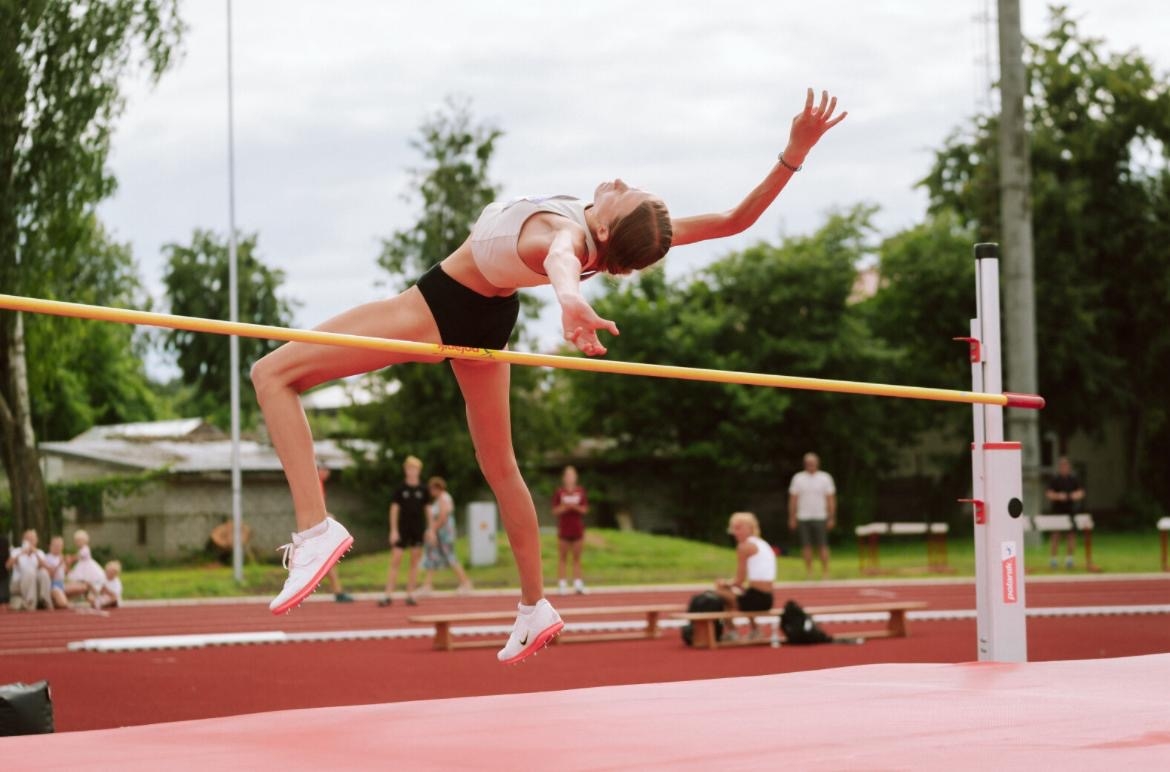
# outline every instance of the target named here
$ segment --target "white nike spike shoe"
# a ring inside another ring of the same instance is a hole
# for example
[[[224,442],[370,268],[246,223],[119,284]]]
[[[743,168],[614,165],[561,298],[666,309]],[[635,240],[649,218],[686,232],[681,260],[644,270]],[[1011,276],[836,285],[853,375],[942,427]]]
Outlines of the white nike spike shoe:
[[[306,537],[293,533],[292,542],[279,548],[284,551],[283,564],[290,572],[282,590],[270,604],[270,610],[277,615],[286,613],[298,605],[313,592],[328,572],[352,546],[353,539],[345,527],[332,518],[327,517],[325,521],[326,528],[322,533]]]
[[[510,636],[505,646],[497,654],[498,660],[504,664],[513,664],[521,661],[534,653],[547,644],[560,633],[564,626],[561,617],[547,600],[542,598],[531,610],[526,612],[521,608]]]

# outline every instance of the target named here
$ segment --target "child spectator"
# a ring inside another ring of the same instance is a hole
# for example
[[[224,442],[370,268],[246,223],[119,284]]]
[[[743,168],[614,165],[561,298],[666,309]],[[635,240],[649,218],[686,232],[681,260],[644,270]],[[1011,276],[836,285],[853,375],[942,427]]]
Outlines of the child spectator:
[[[92,591],[90,597],[91,605],[96,609],[120,607],[123,591],[122,582],[120,578],[121,564],[118,560],[111,560],[106,564],[104,572],[104,582]]]
[[[64,541],[62,536],[53,536],[50,542],[49,550],[41,560],[41,566],[48,573],[50,581],[50,593],[51,607],[57,609],[69,608],[69,602],[65,590],[66,557],[64,553]]]

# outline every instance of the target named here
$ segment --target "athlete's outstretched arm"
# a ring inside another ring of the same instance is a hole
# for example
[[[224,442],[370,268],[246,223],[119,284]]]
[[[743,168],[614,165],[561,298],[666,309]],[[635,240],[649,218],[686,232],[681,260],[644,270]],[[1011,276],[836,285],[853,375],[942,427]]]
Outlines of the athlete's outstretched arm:
[[[543,265],[562,311],[563,337],[588,356],[605,355],[606,349],[597,336],[597,330],[605,330],[614,335],[620,334],[616,324],[599,316],[584,298],[580,290],[580,276],[582,261],[574,251],[572,234],[568,229],[561,229],[555,234]]]
[[[814,91],[809,87],[803,111],[793,119],[788,144],[782,154],[783,162],[778,160],[767,176],[745,199],[732,209],[722,212],[672,219],[673,237],[671,246],[676,246],[735,235],[751,226],[773,202],[816,143],[828,130],[843,120],[848,113],[844,112],[834,117],[838,100],[823,90],[819,104],[814,104]]]

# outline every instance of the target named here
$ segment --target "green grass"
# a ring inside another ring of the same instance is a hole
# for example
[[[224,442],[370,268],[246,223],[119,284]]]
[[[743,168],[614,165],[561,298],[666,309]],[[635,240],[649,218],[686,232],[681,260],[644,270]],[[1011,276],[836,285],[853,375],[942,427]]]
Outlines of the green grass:
[[[585,580],[593,586],[639,584],[706,583],[734,572],[734,555],[732,549],[678,538],[602,529],[589,530],[584,557]],[[279,589],[287,573],[277,564],[247,564],[243,586],[236,586],[229,568],[214,563],[126,571],[124,579],[127,597],[163,599],[271,594]],[[1094,562],[1106,573],[1157,572],[1160,568],[1158,534],[1099,533],[1094,536]],[[883,577],[927,577],[925,544],[914,538],[887,538],[882,543],[880,560]],[[389,561],[388,551],[346,559],[340,566],[345,589],[352,592],[377,591],[383,589]],[[505,541],[502,537],[496,566],[468,568],[471,577],[478,588],[516,587],[519,579]],[[852,541],[833,548],[830,579],[861,579],[856,543]],[[974,548],[971,539],[951,539],[948,543],[948,561],[954,577],[974,575]],[[1046,547],[1026,551],[1027,571],[1032,575],[1085,573],[1082,548],[1075,570],[1049,570]],[[804,568],[799,556],[786,556],[779,560],[778,581],[798,581],[804,579]],[[556,537],[546,534],[542,539],[546,584],[556,582]],[[435,589],[453,589],[456,583],[451,571],[441,571],[436,574]],[[467,541],[462,538],[456,548],[466,567],[468,554]],[[405,566],[400,573],[400,589],[405,579]]]

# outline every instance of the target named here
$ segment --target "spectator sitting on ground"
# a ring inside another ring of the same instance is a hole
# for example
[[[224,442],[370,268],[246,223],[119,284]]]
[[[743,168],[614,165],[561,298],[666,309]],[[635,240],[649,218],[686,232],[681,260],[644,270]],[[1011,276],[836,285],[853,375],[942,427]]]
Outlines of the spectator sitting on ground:
[[[50,608],[50,581],[49,572],[42,567],[44,552],[38,549],[38,536],[35,529],[28,529],[23,533],[21,547],[11,549],[5,564],[11,575],[10,584],[10,607],[14,610],[23,610],[34,611],[39,607]]]
[[[116,560],[111,560],[106,564],[104,572],[104,582],[90,593],[89,600],[94,609],[98,609],[119,607],[122,600],[123,588],[120,576],[121,570],[121,563]]]
[[[69,607],[69,602],[65,590],[66,557],[64,553],[64,541],[62,536],[53,536],[50,542],[49,551],[42,556],[41,567],[48,573],[50,581],[50,593],[51,607],[55,609],[64,609]]]
[[[735,577],[731,580],[717,580],[716,591],[724,600],[727,607],[743,611],[766,611],[772,608],[774,599],[773,590],[777,566],[775,553],[771,546],[760,537],[760,528],[756,516],[749,512],[737,512],[730,516],[728,531],[735,539],[737,563]],[[749,618],[752,638],[758,636],[758,629],[754,618]],[[727,637],[734,637],[733,631],[729,628]]]

